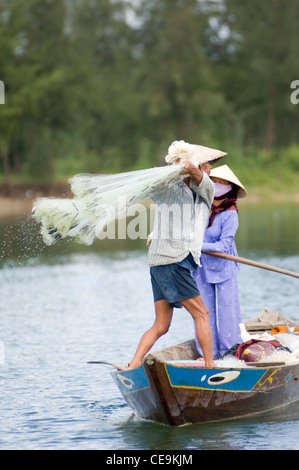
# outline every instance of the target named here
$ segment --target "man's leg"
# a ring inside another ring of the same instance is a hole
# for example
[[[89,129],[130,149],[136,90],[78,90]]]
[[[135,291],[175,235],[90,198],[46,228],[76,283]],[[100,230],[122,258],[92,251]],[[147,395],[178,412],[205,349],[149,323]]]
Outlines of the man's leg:
[[[173,313],[173,309],[166,300],[160,300],[155,302],[155,315],[156,313],[155,321],[153,325],[142,337],[139,344],[135,354],[132,360],[129,365],[129,370],[140,366],[143,358],[151,348],[158,339],[167,332],[170,326],[172,318]]]
[[[179,302],[190,313],[193,318],[195,322],[195,326],[197,338],[200,345],[202,349],[206,367],[215,367],[213,359],[213,345],[212,334],[210,325],[209,320],[209,311],[205,306],[200,295],[196,297]]]

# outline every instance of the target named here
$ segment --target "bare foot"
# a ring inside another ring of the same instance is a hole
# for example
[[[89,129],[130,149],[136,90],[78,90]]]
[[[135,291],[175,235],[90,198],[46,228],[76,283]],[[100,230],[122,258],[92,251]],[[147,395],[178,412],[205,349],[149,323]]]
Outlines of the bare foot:
[[[137,368],[141,365],[141,361],[140,363],[136,362],[130,362],[132,363],[128,363],[128,366],[126,370],[129,370]]]
[[[205,367],[210,368],[215,368],[216,366],[217,365],[213,362],[215,361],[208,362],[207,360],[205,363]]]

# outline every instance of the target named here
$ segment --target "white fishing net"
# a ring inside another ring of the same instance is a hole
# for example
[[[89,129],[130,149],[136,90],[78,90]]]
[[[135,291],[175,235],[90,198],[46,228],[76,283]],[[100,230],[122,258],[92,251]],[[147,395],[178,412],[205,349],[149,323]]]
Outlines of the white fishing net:
[[[187,178],[179,174],[185,165],[179,164],[168,166],[134,171],[111,175],[102,175],[80,174],[70,179],[71,188],[74,195],[74,199],[50,198],[40,198],[33,205],[32,215],[41,225],[41,232],[44,242],[48,245],[52,245],[63,238],[72,237],[79,243],[90,245],[104,230],[112,222],[126,217],[128,208],[138,204],[139,211],[142,205],[145,209],[149,206],[153,192],[175,179]]]
[[[190,144],[182,140],[173,142],[170,146],[165,160],[171,166],[159,167],[133,171],[112,175],[97,175],[83,174],[74,176],[70,181],[72,191],[74,195],[74,199],[44,198],[38,199],[33,206],[33,216],[41,225],[41,233],[46,244],[51,245],[63,238],[70,237],[74,238],[77,242],[89,245],[98,237],[111,222],[126,217],[129,208],[137,204],[142,205],[146,210],[153,192],[175,179],[185,178],[189,175],[179,175],[185,164],[177,164],[178,159],[188,160],[197,166],[207,162],[217,161],[227,154],[216,149]]]

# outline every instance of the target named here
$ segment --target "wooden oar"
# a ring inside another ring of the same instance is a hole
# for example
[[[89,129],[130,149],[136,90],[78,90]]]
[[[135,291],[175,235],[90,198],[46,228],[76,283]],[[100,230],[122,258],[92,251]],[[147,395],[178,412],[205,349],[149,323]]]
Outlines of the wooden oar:
[[[115,368],[120,371],[123,371],[127,369],[127,366],[122,366],[118,364],[105,361],[89,361],[86,363],[93,364],[102,364],[114,367]]]
[[[224,253],[208,251],[208,252],[203,251],[202,253],[221,258],[249,265],[276,272],[282,274],[288,275],[297,278],[299,278],[299,274],[294,272],[283,269],[265,264],[255,261],[240,257],[227,254]]]

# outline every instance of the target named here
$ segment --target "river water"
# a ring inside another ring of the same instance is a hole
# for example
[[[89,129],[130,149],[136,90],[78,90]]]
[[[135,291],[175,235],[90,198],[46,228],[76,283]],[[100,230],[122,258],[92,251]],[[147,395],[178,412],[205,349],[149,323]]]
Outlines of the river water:
[[[1,253],[0,260],[1,315],[0,320],[0,390],[1,402],[0,425],[0,449],[64,449],[135,450],[188,451],[205,449],[214,450],[299,449],[299,403],[257,417],[225,422],[173,428],[137,419],[126,404],[111,378],[110,367],[88,364],[88,361],[103,360],[125,364],[131,359],[141,335],[153,322],[153,306],[147,262],[147,252],[144,240],[104,240],[89,247],[63,242],[53,247],[45,247],[39,235],[37,226],[29,217],[0,220]],[[240,225],[236,239],[239,255],[293,271],[299,272],[299,207],[294,204],[274,206],[244,205],[240,211]],[[275,309],[299,321],[299,298],[298,279],[241,264],[239,278],[240,296],[244,320],[255,317],[266,307]],[[189,315],[182,310],[176,310],[170,331],[155,346],[155,350],[193,337],[193,327]]]

